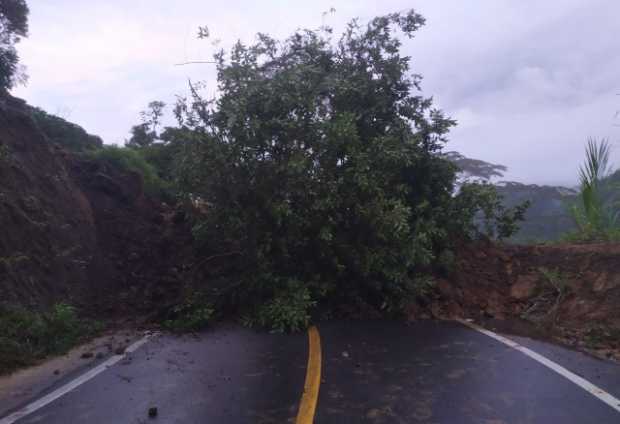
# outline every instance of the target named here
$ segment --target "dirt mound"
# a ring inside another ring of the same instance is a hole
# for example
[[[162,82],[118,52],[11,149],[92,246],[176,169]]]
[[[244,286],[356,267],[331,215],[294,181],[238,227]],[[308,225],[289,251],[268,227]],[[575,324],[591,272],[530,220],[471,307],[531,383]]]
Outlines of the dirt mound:
[[[136,173],[125,171],[101,162],[70,154],[66,158],[70,175],[80,189],[91,208],[100,268],[107,282],[100,284],[103,289],[95,301],[99,309],[116,313],[128,308],[144,312],[157,312],[175,303],[186,273],[192,266],[194,256],[190,229],[182,213],[164,203],[144,195],[142,177]]]
[[[459,252],[454,270],[448,278],[438,278],[436,296],[429,306],[433,315],[440,317],[467,317],[479,320],[492,320],[517,321],[515,328],[531,328],[534,333],[577,347],[620,358],[620,267],[620,244],[608,245],[503,246],[486,242],[462,247]]]
[[[171,208],[144,195],[140,176],[70,152],[49,140],[33,119],[31,110],[22,100],[6,97],[0,99],[0,245],[0,299],[5,302],[33,307],[42,307],[60,301],[106,310],[147,307],[172,301],[170,293],[178,290],[184,270],[192,260],[190,231],[185,222]]]

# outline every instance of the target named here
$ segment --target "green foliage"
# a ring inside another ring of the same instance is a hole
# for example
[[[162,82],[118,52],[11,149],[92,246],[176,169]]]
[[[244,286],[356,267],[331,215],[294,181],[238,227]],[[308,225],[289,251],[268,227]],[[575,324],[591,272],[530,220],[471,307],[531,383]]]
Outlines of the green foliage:
[[[148,109],[140,113],[141,123],[132,127],[131,130],[132,137],[126,142],[126,146],[131,147],[144,147],[149,146],[156,142],[159,138],[158,129],[161,123],[165,107],[165,103],[160,101],[153,101],[148,104]]]
[[[79,317],[75,308],[62,302],[53,306],[49,312],[39,313],[16,307],[0,306],[0,374],[8,372],[18,367],[29,365],[47,356],[52,355],[62,354],[81,341],[98,333],[102,328],[100,323]]]
[[[353,20],[339,39],[333,40],[331,29],[300,30],[281,43],[261,33],[256,43],[247,47],[239,41],[228,54],[222,50],[215,55],[218,77],[219,97],[206,101],[199,95],[200,85],[191,83],[192,97],[180,100],[174,110],[180,125],[169,139],[180,147],[175,169],[179,186],[187,198],[208,205],[209,212],[196,217],[194,234],[206,252],[240,251],[243,272],[231,295],[241,307],[255,305],[260,324],[280,330],[301,328],[307,324],[309,308],[328,297],[330,303],[361,301],[394,314],[419,290],[418,280],[450,237],[464,233],[460,225],[453,225],[453,216],[459,216],[459,224],[474,218],[476,207],[486,206],[475,199],[464,217],[452,196],[456,168],[439,155],[452,122],[432,106],[432,101],[419,95],[420,76],[409,73],[409,58],[400,55],[398,32],[410,38],[425,20],[413,11],[377,17],[364,26]],[[513,230],[512,223],[521,215],[494,207],[487,215],[500,211],[494,231],[501,237]]]
[[[611,173],[609,163],[611,148],[609,141],[605,139],[598,141],[590,137],[587,142],[586,149],[586,158],[579,171],[580,183],[580,200],[568,208],[577,225],[577,231],[567,235],[566,239],[580,241],[609,240],[620,240],[620,225],[619,214],[611,205],[605,204],[603,196],[603,182]]]
[[[134,147],[147,162],[152,165],[161,179],[174,186],[177,173],[177,163],[178,157],[183,147],[184,136],[187,131],[175,128],[167,128],[160,134],[158,134],[159,141],[142,146]]]
[[[437,262],[437,266],[440,272],[441,272],[445,275],[451,275],[455,271],[456,267],[456,256],[454,252],[450,249],[445,249],[438,255]]]
[[[183,303],[173,308],[168,319],[164,321],[164,327],[172,331],[178,332],[197,331],[205,328],[211,321],[215,313],[215,309],[205,294],[201,292],[193,292],[184,299]]]
[[[141,155],[153,168],[156,172],[158,177],[167,184],[170,195],[175,192],[176,163],[183,139],[180,135],[184,130],[175,128],[166,128],[162,131],[159,130],[164,113],[165,103],[158,101],[153,101],[148,104],[147,110],[140,113],[141,123],[132,127],[131,131],[132,137],[126,141],[125,146],[133,149]]]
[[[123,148],[115,146],[105,146],[104,148],[88,153],[90,157],[125,170],[135,172],[141,175],[144,183],[144,189],[147,194],[154,197],[167,198],[170,196],[170,184],[160,178],[155,168],[149,163],[145,159],[140,151],[130,148]]]
[[[286,332],[290,331],[294,332],[307,328],[311,318],[310,313],[311,309],[316,306],[316,301],[313,300],[309,290],[302,282],[294,280],[289,280],[283,289],[277,290],[271,299],[259,306],[255,312],[256,322],[261,326],[270,328],[275,332]]]
[[[18,82],[25,81],[26,77],[25,73],[19,69],[18,64],[19,58],[15,46],[19,42],[22,37],[26,37],[28,32],[28,22],[27,20],[29,12],[28,6],[24,0],[2,0],[0,3],[0,91],[12,88]]]
[[[74,152],[83,152],[98,149],[103,147],[103,142],[99,137],[89,134],[81,127],[57,116],[49,114],[40,108],[31,108],[32,115],[38,126],[51,141],[59,144]]]
[[[616,344],[620,339],[620,329],[614,326],[607,326],[599,324],[587,330],[585,334],[584,340],[587,347],[592,349],[603,348],[612,344]]]
[[[481,235],[501,240],[509,237],[519,231],[518,223],[524,219],[524,215],[531,202],[526,201],[511,208],[505,207],[500,196],[492,185],[487,183],[467,183],[461,186],[459,193],[455,196],[449,219],[450,225],[463,229],[469,238],[476,238]]]
[[[259,35],[259,41],[251,47],[238,43],[227,57],[223,51],[216,55],[220,96],[215,102],[202,100],[195,89],[190,101],[177,105],[181,126],[176,139],[183,145],[178,171],[180,184],[186,194],[209,203],[209,213],[196,223],[196,234],[208,250],[230,246],[241,251],[247,272],[239,289],[256,295],[239,297],[259,304],[261,323],[278,329],[302,327],[307,318],[306,308],[324,295],[370,299],[378,307],[387,302],[387,297],[400,293],[396,286],[411,286],[417,266],[423,266],[432,259],[433,239],[439,235],[432,220],[432,209],[437,206],[431,186],[412,191],[406,182],[421,169],[441,160],[432,156],[443,145],[444,135],[453,122],[432,108],[430,100],[410,93],[417,88],[419,76],[408,77],[408,59],[399,55],[400,42],[393,34],[398,29],[409,37],[424,22],[420,16],[413,12],[376,18],[364,28],[353,22],[335,45],[329,31],[300,31],[280,45],[266,35]],[[299,297],[290,298],[280,281],[295,281]],[[428,181],[447,188],[451,181]],[[295,305],[285,309],[283,298]]]
[[[0,144],[0,164],[4,164],[8,163],[11,159],[11,152],[8,146],[4,144]]]
[[[432,277],[427,275],[423,275],[418,278],[416,282],[416,293],[418,293],[422,296],[427,298],[431,296],[431,294],[435,291],[436,285],[436,281]],[[406,299],[407,305],[402,306],[407,306],[409,299]]]

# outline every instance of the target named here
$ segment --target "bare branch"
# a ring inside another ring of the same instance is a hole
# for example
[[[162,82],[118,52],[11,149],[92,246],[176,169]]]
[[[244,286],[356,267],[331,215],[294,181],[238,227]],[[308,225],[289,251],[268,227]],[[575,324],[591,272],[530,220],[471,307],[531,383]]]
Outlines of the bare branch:
[[[185,62],[174,64],[174,66],[181,66],[195,64],[215,64],[218,62],[214,61],[187,61],[189,62]]]

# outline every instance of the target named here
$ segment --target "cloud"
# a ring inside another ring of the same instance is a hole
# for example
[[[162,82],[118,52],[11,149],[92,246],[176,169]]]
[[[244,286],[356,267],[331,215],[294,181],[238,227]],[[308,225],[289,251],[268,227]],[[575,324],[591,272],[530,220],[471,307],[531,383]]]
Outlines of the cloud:
[[[30,85],[14,92],[51,112],[69,110],[69,118],[112,143],[122,142],[144,106],[153,99],[173,102],[175,94],[187,92],[187,79],[208,81],[208,92],[215,93],[215,73],[212,65],[173,66],[180,61],[209,59],[214,49],[209,41],[198,42],[195,36],[198,25],[208,25],[213,38],[220,38],[223,48],[240,39],[250,42],[256,32],[266,32],[281,38],[300,27],[317,27],[325,22],[340,30],[352,16],[367,20],[378,14],[414,7],[427,18],[427,24],[413,40],[404,40],[403,50],[412,57],[412,70],[424,75],[423,92],[434,97],[437,104],[461,123],[451,134],[450,150],[458,150],[467,155],[508,165],[508,178],[537,183],[574,183],[585,140],[587,136],[610,136],[613,143],[620,139],[620,128],[614,126],[614,112],[620,108],[620,55],[620,38],[615,36],[620,5],[616,0],[567,0],[548,2],[529,0],[480,0],[473,2],[454,0],[338,1],[335,14],[322,15],[335,3],[331,0],[291,3],[284,0],[261,2],[238,0],[223,2],[149,0],[90,2],[75,0],[31,0],[31,36],[18,46],[24,63],[29,67]],[[620,161],[620,144],[614,156]]]
[[[585,4],[581,2],[562,2],[564,7],[557,7],[557,2],[511,2],[522,5],[523,9],[501,8],[502,16],[498,20],[507,24],[506,30],[501,31],[494,25],[469,17],[466,21],[487,37],[489,41],[479,41],[479,35],[450,37],[454,45],[445,48],[451,55],[421,64],[425,78],[424,90],[429,93],[439,93],[438,99],[441,106],[463,123],[452,132],[452,148],[471,156],[508,165],[507,177],[529,183],[572,184],[576,183],[576,171],[583,154],[583,144],[588,136],[607,137],[616,142],[620,133],[614,125],[613,114],[620,108],[619,85],[620,58],[612,52],[620,50],[620,39],[610,36],[615,30],[620,3],[600,0]],[[485,15],[483,10],[469,11],[476,16]],[[478,123],[471,126],[471,116],[475,116]],[[614,156],[617,162],[620,156],[617,148]],[[440,52],[445,47],[434,45]]]

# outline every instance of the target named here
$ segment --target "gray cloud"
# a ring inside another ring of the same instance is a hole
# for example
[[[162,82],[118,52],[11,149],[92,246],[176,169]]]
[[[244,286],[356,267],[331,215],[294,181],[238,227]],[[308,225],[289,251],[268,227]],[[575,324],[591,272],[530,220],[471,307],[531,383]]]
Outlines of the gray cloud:
[[[413,71],[423,74],[423,93],[434,96],[438,105],[460,121],[452,134],[449,149],[509,166],[508,178],[534,183],[573,184],[586,136],[610,137],[613,143],[619,139],[620,128],[614,126],[613,114],[620,108],[620,55],[620,38],[616,36],[620,4],[614,0],[568,0],[546,1],[479,0],[471,3],[458,0],[384,1],[333,1],[295,2],[233,0],[225,2],[145,0],[96,2],[31,0],[31,38],[23,42],[19,49],[32,77],[29,86],[15,90],[15,94],[54,113],[59,111],[110,143],[121,143],[140,111],[151,99],[173,100],[175,94],[187,92],[187,78],[207,80],[210,93],[216,91],[212,66],[176,67],[172,64],[190,59],[208,59],[214,47],[194,39],[198,25],[208,25],[214,38],[220,38],[223,47],[238,39],[249,40],[260,30],[282,38],[298,27],[316,27],[325,22],[340,29],[352,17],[370,18],[377,14],[414,7],[427,17],[427,25],[414,40],[404,41],[404,51],[413,57]],[[334,15],[321,15],[333,5],[337,10]]]

